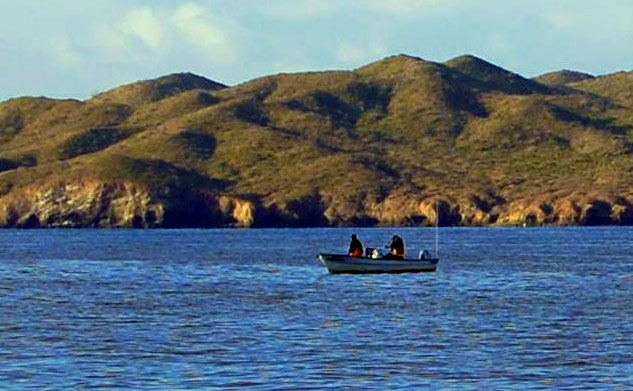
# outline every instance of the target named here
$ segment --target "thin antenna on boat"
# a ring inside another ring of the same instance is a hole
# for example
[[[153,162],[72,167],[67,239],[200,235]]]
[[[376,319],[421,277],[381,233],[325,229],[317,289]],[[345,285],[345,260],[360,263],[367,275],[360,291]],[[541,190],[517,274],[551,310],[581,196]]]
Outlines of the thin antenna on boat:
[[[435,238],[435,258],[439,260],[439,227],[438,229],[439,223],[439,201],[436,200],[436,206],[435,204],[436,210],[436,217]]]

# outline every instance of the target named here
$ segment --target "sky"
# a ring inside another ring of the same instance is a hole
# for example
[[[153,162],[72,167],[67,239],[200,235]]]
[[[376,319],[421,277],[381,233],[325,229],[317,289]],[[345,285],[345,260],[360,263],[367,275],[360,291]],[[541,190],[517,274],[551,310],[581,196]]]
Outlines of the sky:
[[[122,84],[178,72],[191,72],[231,86],[258,77],[276,73],[355,68],[391,55],[403,53],[434,61],[444,61],[463,54],[471,54],[528,77],[555,70],[571,69],[600,75],[633,68],[633,1],[629,0],[194,0],[188,1],[146,0],[0,0],[0,101],[26,95],[84,99]]]

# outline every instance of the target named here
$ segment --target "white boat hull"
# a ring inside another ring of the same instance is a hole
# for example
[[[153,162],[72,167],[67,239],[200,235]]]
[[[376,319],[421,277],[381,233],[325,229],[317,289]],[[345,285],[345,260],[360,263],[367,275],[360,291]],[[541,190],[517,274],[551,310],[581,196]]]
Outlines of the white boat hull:
[[[400,260],[374,259],[365,257],[359,258],[350,257],[346,255],[336,254],[320,254],[317,256],[320,261],[328,270],[331,274],[340,274],[344,273],[355,274],[384,273],[404,273],[433,272],[437,270],[438,259],[406,259]]]

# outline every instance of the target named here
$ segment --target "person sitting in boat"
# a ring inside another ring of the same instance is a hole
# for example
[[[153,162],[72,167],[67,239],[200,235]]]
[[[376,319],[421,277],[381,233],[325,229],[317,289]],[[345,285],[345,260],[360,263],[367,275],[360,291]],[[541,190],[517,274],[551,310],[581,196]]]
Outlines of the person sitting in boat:
[[[351,240],[349,249],[348,253],[350,257],[354,257],[358,258],[362,257],[363,253],[363,247],[361,242],[360,242],[355,234],[351,235]]]
[[[395,260],[404,259],[404,255],[405,253],[403,239],[398,236],[394,234],[390,247],[390,253],[383,258],[388,259],[393,259]]]

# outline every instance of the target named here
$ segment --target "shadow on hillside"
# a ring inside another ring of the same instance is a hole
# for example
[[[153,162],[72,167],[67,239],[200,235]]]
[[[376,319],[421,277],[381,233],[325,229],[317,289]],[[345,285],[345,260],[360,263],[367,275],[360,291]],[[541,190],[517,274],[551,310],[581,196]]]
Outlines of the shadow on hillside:
[[[316,90],[304,99],[293,99],[285,103],[286,108],[293,110],[314,113],[329,119],[332,128],[353,128],[357,123],[363,114],[371,111],[381,116],[386,115],[392,95],[392,91],[391,87],[365,82],[352,82],[344,88],[335,92],[320,90]]]
[[[233,113],[236,118],[246,122],[252,123],[261,126],[265,126],[269,124],[270,120],[267,115],[263,111],[258,100],[248,100],[237,104],[233,108]]]
[[[82,155],[100,151],[125,139],[132,135],[134,131],[130,129],[112,128],[93,128],[72,137],[67,140],[61,147],[59,153],[60,160],[67,160]]]
[[[562,121],[578,123],[584,126],[588,126],[600,130],[606,131],[613,134],[620,135],[624,135],[632,127],[625,125],[620,125],[614,124],[614,118],[592,118],[580,115],[564,108],[557,106],[552,106],[550,109],[556,118]]]
[[[31,167],[37,165],[37,160],[34,156],[30,155],[25,155],[15,159],[8,159],[0,158],[0,172],[7,171],[21,167]]]
[[[290,227],[294,228],[307,227],[325,227],[331,225],[325,216],[327,206],[325,202],[318,193],[304,195],[288,201],[283,206],[275,203],[269,205],[265,205],[261,195],[257,194],[249,193],[247,194],[240,194],[240,198],[245,199],[253,203],[256,207],[256,214],[254,227],[260,228],[275,227]]]
[[[178,140],[183,143],[188,153],[197,159],[203,160],[207,160],[211,158],[215,152],[217,146],[217,142],[214,136],[202,130],[196,129],[187,129],[176,136]]]
[[[193,169],[176,166],[166,161],[157,159],[141,159],[125,158],[123,161],[123,174],[128,177],[136,180],[149,186],[154,189],[167,195],[172,196],[174,192],[179,193],[184,193],[196,190],[206,190],[223,191],[230,187],[233,183],[232,181],[212,178],[206,176]]]

